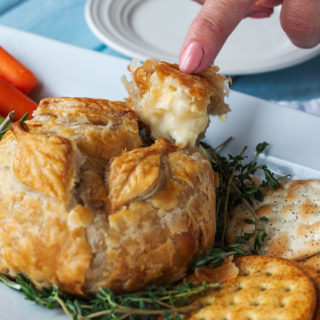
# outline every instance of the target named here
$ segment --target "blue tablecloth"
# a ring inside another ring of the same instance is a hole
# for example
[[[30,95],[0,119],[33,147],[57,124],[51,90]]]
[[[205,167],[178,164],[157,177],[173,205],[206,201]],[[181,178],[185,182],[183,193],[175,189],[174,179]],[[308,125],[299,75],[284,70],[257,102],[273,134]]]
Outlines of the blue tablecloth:
[[[79,46],[117,56],[124,56],[119,53],[106,46],[91,33],[86,24],[84,16],[84,8],[86,0],[0,0],[0,24],[6,25]],[[311,100],[312,106],[308,108],[313,112],[319,104],[319,115],[320,113],[320,55],[311,60],[296,66],[279,71],[261,74],[235,77],[233,79],[232,89],[269,100],[282,101],[297,101],[291,105],[301,109],[305,109],[305,102]]]

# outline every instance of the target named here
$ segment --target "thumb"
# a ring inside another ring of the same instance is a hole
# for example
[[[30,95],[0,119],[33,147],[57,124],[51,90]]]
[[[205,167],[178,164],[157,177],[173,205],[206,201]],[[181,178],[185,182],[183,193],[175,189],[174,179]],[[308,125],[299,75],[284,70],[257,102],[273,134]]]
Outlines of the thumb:
[[[180,53],[179,66],[181,71],[189,73],[199,73],[208,67],[214,60],[230,34],[243,18],[247,16],[256,0],[206,0],[202,8],[197,16],[192,23],[188,31]]]

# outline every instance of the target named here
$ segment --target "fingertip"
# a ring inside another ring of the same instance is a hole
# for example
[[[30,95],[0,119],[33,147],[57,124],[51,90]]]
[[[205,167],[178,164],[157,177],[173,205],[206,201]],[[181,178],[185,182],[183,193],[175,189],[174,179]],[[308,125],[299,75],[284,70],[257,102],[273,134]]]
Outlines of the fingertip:
[[[200,42],[196,41],[191,41],[190,43],[185,46],[182,50],[179,61],[179,67],[180,71],[187,73],[194,73],[201,64],[204,54],[203,46],[202,46]]]

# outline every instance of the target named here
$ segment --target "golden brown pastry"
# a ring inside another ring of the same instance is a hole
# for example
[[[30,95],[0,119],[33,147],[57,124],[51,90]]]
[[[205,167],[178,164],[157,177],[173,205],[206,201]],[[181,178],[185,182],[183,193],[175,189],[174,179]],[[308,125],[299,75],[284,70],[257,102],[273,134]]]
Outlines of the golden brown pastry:
[[[228,105],[224,102],[224,98],[229,92],[227,79],[221,75],[217,74],[219,67],[210,67],[198,75],[191,75],[179,71],[178,65],[161,62],[157,60],[148,60],[141,66],[136,61],[129,65],[129,70],[132,74],[132,81],[129,82],[124,76],[123,81],[132,100],[133,105],[142,121],[149,127],[152,137],[156,139],[162,137],[166,137],[172,139],[178,147],[182,148],[186,146],[194,146],[198,139],[203,137],[206,129],[209,123],[209,114],[221,116],[230,111]]]
[[[137,118],[136,113],[127,107],[123,102],[100,99],[80,98],[66,98],[56,97],[52,98],[43,99],[33,114],[34,118],[32,122],[28,122],[28,127],[32,126],[32,131],[48,134],[52,132],[70,139],[75,142],[82,153],[91,157],[96,161],[100,159],[105,163],[104,159],[109,159],[124,152],[141,146],[141,141],[138,133]]]
[[[192,149],[180,151],[168,141],[160,140],[150,147],[138,149],[141,145],[135,113],[126,108],[123,103],[81,98],[52,98],[41,101],[33,120],[14,124],[0,142],[0,255],[0,272],[14,276],[20,272],[28,277],[40,288],[54,283],[67,292],[79,294],[97,291],[100,285],[118,291],[136,290],[150,283],[164,283],[178,280],[185,274],[189,262],[195,255],[200,254],[212,246],[215,232],[215,201],[214,176],[209,163],[199,151]]]
[[[87,291],[97,291],[97,286],[110,287],[117,291],[134,291],[150,283],[159,284],[175,282],[185,275],[189,263],[195,255],[204,254],[213,244],[215,233],[215,197],[214,174],[207,159],[196,149],[180,150],[166,139],[159,139],[150,147],[133,150],[113,160],[106,177],[109,192],[108,211],[109,215],[105,233],[95,233],[100,227],[101,220],[97,219],[88,229],[89,238],[95,257],[91,263],[93,267],[88,270],[85,286]]]
[[[24,273],[40,286],[55,283],[68,292],[82,293],[82,287],[93,256],[86,229],[99,211],[104,212],[106,217],[107,193],[104,181],[104,172],[111,158],[141,145],[135,113],[126,108],[123,103],[81,98],[52,98],[43,100],[34,114],[36,118],[23,124],[16,122],[0,142],[1,181],[0,192],[0,273]]]

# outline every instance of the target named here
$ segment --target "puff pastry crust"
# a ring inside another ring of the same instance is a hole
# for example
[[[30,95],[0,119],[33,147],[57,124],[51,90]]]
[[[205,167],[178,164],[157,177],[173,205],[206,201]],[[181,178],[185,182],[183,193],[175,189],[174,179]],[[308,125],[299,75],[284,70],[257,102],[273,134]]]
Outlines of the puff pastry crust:
[[[105,287],[111,287],[117,291],[133,291],[151,283],[155,284],[175,282],[186,274],[188,265],[192,258],[196,255],[202,254],[213,245],[215,233],[215,197],[214,174],[207,159],[196,149],[180,150],[166,139],[159,139],[150,147],[132,150],[113,160],[107,173],[106,179],[109,191],[109,199],[108,203],[109,221],[107,234],[98,234],[92,246],[96,254],[92,265],[97,266],[89,271],[87,284],[89,291],[95,291],[98,285]],[[108,261],[104,265],[98,264],[99,260]],[[106,250],[102,250],[98,244],[102,242]]]
[[[215,187],[214,174],[208,161],[201,152],[193,148],[180,150],[166,139],[160,139],[150,147],[141,148],[136,113],[120,102],[82,98],[52,98],[43,100],[34,114],[35,118],[24,123],[15,123],[0,142],[0,268],[0,272],[14,276],[21,272],[28,277],[40,288],[55,284],[67,292],[78,294],[96,292],[100,286],[110,288],[116,291],[130,291],[139,289],[148,284],[169,283],[178,280],[186,273],[190,260],[210,248],[213,244],[215,232]]]
[[[2,181],[0,188],[0,272],[12,274],[21,273],[26,275],[40,287],[55,283],[65,291],[81,294],[87,271],[91,267],[92,251],[86,230],[97,212],[107,209],[107,193],[103,178],[104,172],[111,158],[141,145],[135,113],[129,110],[123,103],[83,98],[50,98],[42,100],[33,120],[14,124],[0,142],[0,174]]]

